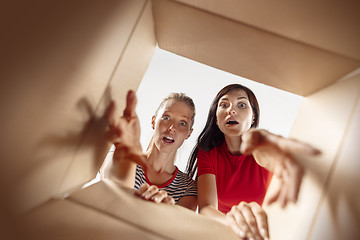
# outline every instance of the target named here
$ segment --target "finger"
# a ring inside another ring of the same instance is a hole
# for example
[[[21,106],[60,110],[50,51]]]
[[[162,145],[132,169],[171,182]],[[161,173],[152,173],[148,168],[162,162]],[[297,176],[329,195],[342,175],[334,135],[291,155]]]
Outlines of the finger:
[[[244,220],[243,219],[243,224],[239,223],[238,222],[238,221],[241,222],[240,218],[244,219],[243,218],[242,216],[238,216],[237,219],[239,220],[236,220],[234,214],[236,211],[231,211],[226,214],[226,219],[228,224],[231,228],[232,230],[239,238],[244,239],[249,231],[250,231],[247,226]],[[237,214],[239,214],[239,213],[235,213]],[[243,230],[244,229],[246,230]]]
[[[243,216],[249,228],[251,233],[248,233],[247,236],[249,238],[256,238],[261,237],[258,227],[257,223],[256,218],[254,215],[250,206],[244,202],[241,202],[238,206],[239,210],[240,209]]]
[[[289,153],[299,154],[318,155],[322,152],[321,151],[309,145],[310,144],[303,143],[297,140],[281,137],[283,136],[276,135],[262,129],[252,129],[242,135],[242,143],[240,148],[241,152],[245,154],[249,154],[257,148],[267,145],[271,145],[275,146],[279,148],[283,151]]]
[[[158,187],[154,185],[152,185],[140,196],[143,198],[147,200],[148,200],[159,191]]]
[[[288,159],[288,161],[285,161],[286,174],[287,172],[289,180],[288,183],[292,185],[290,187],[289,185],[288,198],[289,200],[295,203],[297,201],[303,176],[304,174],[304,170],[302,166],[295,161],[291,160],[293,159]]]
[[[289,139],[278,136],[273,135],[269,135],[269,141],[273,143],[278,142],[278,144],[279,148],[286,152],[291,153],[297,153],[311,155],[318,155],[322,152],[320,150],[313,147],[308,144],[299,141],[294,139]]]
[[[158,203],[162,202],[164,198],[168,197],[167,196],[167,192],[162,190],[159,190],[158,192],[153,195],[150,199],[155,202]]]
[[[281,137],[283,136],[276,135],[262,129],[261,134],[266,141],[264,142],[266,142],[277,145],[279,148],[285,152],[294,154],[296,153],[312,155],[317,155],[321,153],[321,151],[320,150],[315,148],[308,144],[294,139],[287,138]]]
[[[282,179],[281,184],[281,190],[277,200],[282,208],[285,208],[289,202],[294,202],[294,204],[297,200],[301,182],[302,181],[303,171],[302,166],[288,157],[284,157],[284,166],[285,166],[281,174]]]
[[[289,190],[289,186],[292,184],[288,182],[290,181],[286,173],[285,174],[284,172],[283,177],[281,180],[281,184],[280,191],[277,201],[282,209],[286,207],[289,200],[288,195]]]
[[[282,159],[279,161],[274,170],[274,174],[279,182],[277,186],[277,188],[273,194],[267,199],[266,204],[269,205],[275,202],[279,202],[280,206],[285,207],[286,203],[286,198],[288,190],[288,184],[287,186],[289,180],[286,167],[284,162],[288,161],[287,160],[287,157],[283,155],[278,157]]]
[[[169,196],[167,196],[167,197],[163,199],[163,202],[167,204],[174,205],[175,205],[175,201],[173,197]]]
[[[257,224],[260,234],[264,239],[268,239],[269,238],[269,234],[268,223],[267,215],[263,209],[255,202],[253,202],[249,204],[256,219]]]
[[[149,184],[145,183],[143,183],[135,192],[135,194],[141,196],[145,191],[146,193],[146,191],[150,186]]]
[[[137,117],[135,109],[136,109],[137,99],[135,93],[131,90],[129,90],[127,96],[126,107],[123,114],[125,118],[129,121],[131,118],[136,117]]]
[[[256,225],[255,218],[253,215],[251,219],[249,216],[245,217],[247,216],[245,215],[249,215],[250,207],[245,202],[241,202],[238,206],[233,206],[232,211],[233,218],[234,218],[237,225],[240,230],[240,235],[242,230],[245,237],[250,238],[254,238],[256,234],[255,235],[251,225]]]
[[[275,192],[268,197],[266,199],[266,203],[265,201],[264,205],[270,205],[278,200],[278,199],[280,195],[281,190],[281,186],[280,183],[278,187],[275,191]]]

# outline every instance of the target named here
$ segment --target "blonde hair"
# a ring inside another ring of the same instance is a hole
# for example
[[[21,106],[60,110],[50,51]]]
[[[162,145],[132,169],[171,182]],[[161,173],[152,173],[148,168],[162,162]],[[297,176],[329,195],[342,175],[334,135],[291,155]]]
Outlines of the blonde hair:
[[[194,123],[196,111],[195,113],[195,105],[192,99],[184,93],[180,93],[174,92],[172,93],[171,93],[165,98],[163,100],[160,104],[155,113],[155,118],[157,115],[159,110],[167,101],[171,100],[175,100],[183,102],[188,105],[193,112],[193,114],[191,120],[190,128],[192,128],[192,127]]]

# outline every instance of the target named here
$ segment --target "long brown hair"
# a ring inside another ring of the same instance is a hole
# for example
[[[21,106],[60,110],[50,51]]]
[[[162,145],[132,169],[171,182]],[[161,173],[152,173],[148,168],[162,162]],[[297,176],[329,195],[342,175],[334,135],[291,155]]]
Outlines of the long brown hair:
[[[203,130],[198,137],[197,142],[191,153],[186,169],[186,173],[191,177],[195,175],[197,171],[197,157],[198,149],[200,148],[205,151],[209,151],[215,147],[219,146],[223,143],[225,138],[224,135],[219,128],[216,123],[216,114],[218,103],[221,97],[231,91],[235,89],[241,89],[245,91],[248,96],[249,100],[254,116],[254,120],[250,128],[257,128],[259,123],[260,111],[257,99],[253,92],[248,88],[242,85],[238,84],[232,84],[226,86],[218,92],[212,103],[210,107],[206,124]]]

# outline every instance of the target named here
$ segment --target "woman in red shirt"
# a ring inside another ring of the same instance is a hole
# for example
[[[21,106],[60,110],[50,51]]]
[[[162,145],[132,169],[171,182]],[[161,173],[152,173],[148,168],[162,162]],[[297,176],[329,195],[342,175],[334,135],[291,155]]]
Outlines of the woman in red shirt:
[[[187,173],[192,177],[198,170],[198,196],[199,212],[230,226],[239,237],[244,238],[265,239],[269,237],[266,215],[261,207],[273,172],[283,181],[276,195],[269,199],[270,202],[279,201],[282,206],[286,206],[288,202],[296,202],[303,173],[303,167],[292,157],[292,153],[301,153],[318,154],[319,151],[307,145],[296,141],[272,134],[264,130],[256,130],[259,122],[259,108],[257,100],[252,91],[246,87],[239,84],[233,84],[225,87],[217,94],[211,106],[205,128],[199,136],[197,144],[194,148],[187,167]]]

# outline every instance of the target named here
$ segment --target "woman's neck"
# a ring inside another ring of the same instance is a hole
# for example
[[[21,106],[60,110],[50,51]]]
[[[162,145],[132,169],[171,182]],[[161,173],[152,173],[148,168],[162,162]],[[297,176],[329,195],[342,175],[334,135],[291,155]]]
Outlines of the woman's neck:
[[[154,145],[149,148],[150,149],[146,152],[147,158],[148,167],[150,167],[155,171],[160,173],[163,172],[170,174],[174,172],[176,168],[174,162],[175,162],[175,158],[176,152],[174,153],[166,153],[160,152]]]
[[[240,149],[241,143],[241,136],[232,137],[226,136],[225,135],[225,139],[228,151],[233,155],[241,155]]]

